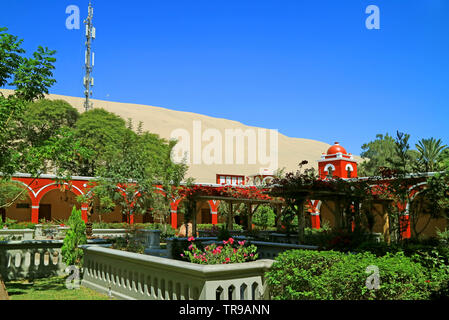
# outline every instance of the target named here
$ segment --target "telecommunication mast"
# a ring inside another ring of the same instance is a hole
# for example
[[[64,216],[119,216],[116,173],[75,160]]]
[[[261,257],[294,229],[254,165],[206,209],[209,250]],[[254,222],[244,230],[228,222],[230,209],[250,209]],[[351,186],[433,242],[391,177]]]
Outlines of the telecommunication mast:
[[[94,79],[92,76],[95,55],[91,48],[92,44],[92,40],[94,40],[96,35],[96,30],[93,26],[93,8],[90,0],[89,3],[88,16],[84,22],[86,29],[86,38],[85,65],[85,69],[86,73],[83,80],[85,91],[84,90],[85,100],[84,104],[85,112],[93,108],[93,103],[89,101],[92,96],[92,88],[94,85]]]

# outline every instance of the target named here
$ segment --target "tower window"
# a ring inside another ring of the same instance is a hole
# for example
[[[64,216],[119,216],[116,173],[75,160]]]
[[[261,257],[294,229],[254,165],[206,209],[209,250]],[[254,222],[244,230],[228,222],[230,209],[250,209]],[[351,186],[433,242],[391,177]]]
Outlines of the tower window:
[[[353,171],[354,170],[351,164],[347,164],[346,167],[347,174],[347,178],[351,178],[351,174]]]

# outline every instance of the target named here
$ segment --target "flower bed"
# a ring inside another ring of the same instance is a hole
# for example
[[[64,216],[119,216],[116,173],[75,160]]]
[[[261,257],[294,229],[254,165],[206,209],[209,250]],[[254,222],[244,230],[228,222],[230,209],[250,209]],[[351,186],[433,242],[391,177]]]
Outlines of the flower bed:
[[[190,262],[200,264],[216,264],[241,263],[256,260],[258,256],[257,251],[257,247],[253,245],[245,246],[246,241],[236,241],[232,238],[223,241],[223,245],[218,245],[215,243],[205,246],[203,250],[199,249],[194,242],[195,239],[192,237],[187,240],[191,243],[181,256],[187,258]]]

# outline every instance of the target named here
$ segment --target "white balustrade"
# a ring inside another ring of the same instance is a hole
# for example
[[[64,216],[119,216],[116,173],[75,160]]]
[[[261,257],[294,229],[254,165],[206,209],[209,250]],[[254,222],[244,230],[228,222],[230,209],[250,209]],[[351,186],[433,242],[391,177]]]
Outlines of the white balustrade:
[[[268,297],[264,285],[264,273],[269,270],[274,260],[260,260],[252,262],[232,264],[208,265],[203,265],[111,249],[95,246],[82,246],[85,252],[82,285],[120,299],[173,300],[256,300]]]
[[[4,279],[9,281],[14,280],[39,278],[64,275],[66,267],[63,261],[61,250],[63,244],[63,240],[29,240],[25,241],[4,241],[0,242],[0,272]],[[100,245],[104,245],[107,241],[103,240],[88,240],[88,243]]]

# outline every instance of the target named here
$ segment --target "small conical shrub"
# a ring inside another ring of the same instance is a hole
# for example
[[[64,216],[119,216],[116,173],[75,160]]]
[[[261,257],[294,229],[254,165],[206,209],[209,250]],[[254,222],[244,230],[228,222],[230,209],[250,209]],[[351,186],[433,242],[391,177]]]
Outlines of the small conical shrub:
[[[82,262],[83,254],[83,250],[79,246],[87,243],[86,231],[86,227],[84,222],[82,219],[81,210],[77,210],[74,206],[71,215],[68,221],[70,228],[67,232],[64,241],[61,251],[63,256],[64,263],[68,266],[73,265],[77,266],[81,266]]]

